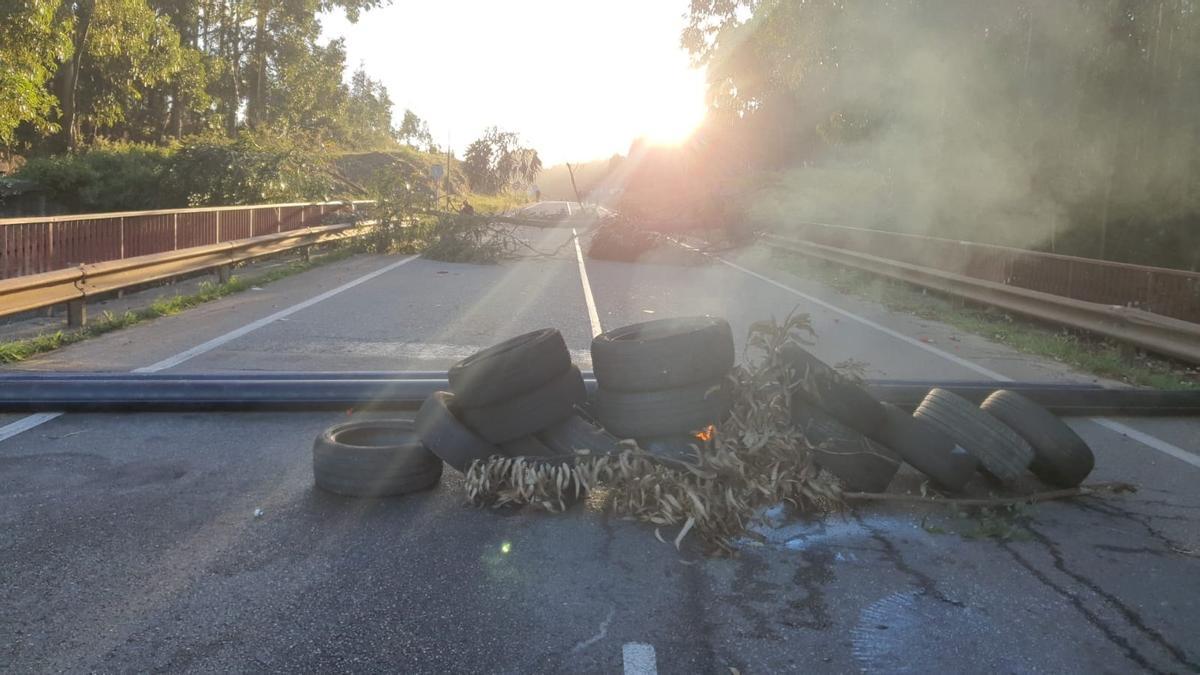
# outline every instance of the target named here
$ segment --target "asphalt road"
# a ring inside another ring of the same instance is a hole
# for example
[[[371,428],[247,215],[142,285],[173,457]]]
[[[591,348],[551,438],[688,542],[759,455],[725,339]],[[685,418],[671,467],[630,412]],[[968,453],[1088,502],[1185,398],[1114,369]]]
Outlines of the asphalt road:
[[[658,543],[650,528],[580,507],[564,515],[481,512],[462,505],[461,479],[450,469],[434,491],[394,500],[356,500],[327,495],[311,485],[311,439],[345,414],[64,415],[14,434],[24,415],[0,419],[0,671],[140,671],[651,672],[997,672],[1196,672],[1200,666],[1200,420],[1071,420],[1098,455],[1093,479],[1134,481],[1138,494],[1040,505],[1020,513],[1012,539],[977,538],[989,523],[923,507],[871,506],[820,519],[782,519],[733,559],[708,559]],[[22,368],[74,370],[423,370],[444,368],[477,348],[534,327],[557,326],[584,368],[593,325],[574,249],[557,230],[529,234],[535,247],[559,254],[496,266],[475,266],[396,257],[358,257],[53,353]],[[588,261],[585,268],[598,322],[605,329],[650,318],[705,312],[726,316],[740,337],[752,321],[797,310],[812,313],[820,357],[865,361],[870,378],[1084,380],[1092,379],[933,322],[900,315],[767,267],[758,251],[723,262],[689,267]],[[918,477],[906,472],[893,489],[916,489]]]

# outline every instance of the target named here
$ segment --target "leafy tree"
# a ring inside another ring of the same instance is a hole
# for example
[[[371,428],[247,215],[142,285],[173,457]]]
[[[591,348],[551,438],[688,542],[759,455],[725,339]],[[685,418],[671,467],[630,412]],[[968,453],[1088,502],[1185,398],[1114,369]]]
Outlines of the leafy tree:
[[[394,132],[392,125],[392,112],[393,104],[385,87],[380,83],[370,78],[361,68],[353,74],[346,106],[344,143],[351,149],[389,149],[395,146],[399,136],[403,140],[401,133]],[[405,122],[411,111],[406,111]]]
[[[0,6],[0,147],[12,148],[15,142],[15,131],[20,124],[27,123],[40,133],[49,133],[55,129],[51,114],[57,105],[56,99],[46,86],[56,70],[57,63],[70,48],[70,35],[67,27],[56,21],[57,0],[8,0]]]
[[[418,148],[424,148],[432,150],[433,139],[426,122],[419,117],[411,110],[406,109],[400,126],[397,133],[398,139],[411,147]]]
[[[463,168],[473,189],[480,192],[495,193],[530,184],[542,169],[542,163],[535,149],[522,147],[518,133],[499,130],[496,126],[485,130],[484,135],[470,144],[464,153]]]

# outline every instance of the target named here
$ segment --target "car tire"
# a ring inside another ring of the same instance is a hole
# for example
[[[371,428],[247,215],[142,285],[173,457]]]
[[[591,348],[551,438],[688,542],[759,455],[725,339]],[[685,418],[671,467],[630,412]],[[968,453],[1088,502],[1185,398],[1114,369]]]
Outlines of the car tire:
[[[565,373],[571,365],[570,355],[561,333],[555,328],[546,328],[517,336],[482,350],[453,365],[448,372],[449,389],[460,407],[479,407],[495,404],[540,388]]]
[[[495,444],[504,443],[535,434],[571,416],[575,411],[575,406],[584,403],[587,398],[587,391],[579,369],[570,365],[565,372],[539,388],[510,398],[502,402],[482,407],[462,407],[458,410],[460,419],[483,438]]]
[[[884,492],[898,471],[901,464],[901,458],[892,450],[860,433],[821,409],[811,405],[793,406],[793,423],[799,427],[813,447],[810,451],[815,462],[839,478],[848,490],[859,492]]]
[[[715,317],[704,316],[661,319],[622,327],[600,334],[593,339],[591,347],[593,370],[599,386],[614,392],[649,392],[683,387],[724,377],[734,365],[734,344],[731,329],[727,321]]]
[[[998,419],[981,410],[966,399],[943,389],[932,389],[914,413],[914,417],[932,424],[978,459],[985,471],[1001,481],[1010,482],[1018,478],[1034,459],[1034,451],[1027,441]]]
[[[501,453],[498,447],[482,438],[460,421],[455,412],[455,396],[448,392],[435,392],[424,401],[417,414],[414,426],[423,444],[444,462],[464,474],[475,460],[484,461]]]
[[[412,422],[405,420],[365,420],[348,422],[332,426],[317,438],[313,446],[313,471],[316,485],[325,490],[342,495],[360,497],[382,497],[404,494],[428,489],[437,484],[442,472],[442,462],[425,448],[419,439]]]
[[[790,344],[781,349],[780,356],[793,370],[798,379],[798,397],[818,406],[843,423],[863,434],[870,436],[883,424],[885,416],[882,404],[866,390],[798,345]]]
[[[692,433],[711,424],[718,424],[729,410],[731,398],[728,384],[723,377],[709,381],[678,388],[646,392],[621,392],[599,387],[595,398],[594,409],[598,420],[608,432],[620,438],[658,437]]]
[[[976,472],[979,465],[978,460],[936,427],[889,403],[884,403],[885,420],[872,437],[894,451],[910,465],[927,475],[940,487],[954,491],[960,491]]]
[[[1068,426],[1049,411],[1015,392],[1004,390],[993,392],[979,407],[1008,426],[1028,442],[1033,449],[1034,458],[1029,467],[1032,472],[1048,484],[1064,488],[1078,486],[1091,472],[1094,467],[1094,456],[1088,445]]]

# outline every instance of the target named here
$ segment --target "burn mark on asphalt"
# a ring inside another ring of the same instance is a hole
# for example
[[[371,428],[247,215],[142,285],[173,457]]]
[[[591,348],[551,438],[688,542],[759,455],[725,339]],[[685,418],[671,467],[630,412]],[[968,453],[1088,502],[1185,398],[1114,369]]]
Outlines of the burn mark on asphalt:
[[[833,624],[823,587],[834,580],[834,576],[831,568],[835,555],[827,549],[819,548],[802,552],[801,556],[803,564],[798,566],[793,574],[793,583],[804,591],[804,595],[789,602],[789,607],[804,618],[794,619],[790,616],[780,621],[783,625],[821,631],[830,628]]]
[[[1055,543],[1031,526],[1026,525],[1027,529],[1035,541],[1051,555],[1056,569],[1090,591],[1116,609],[1131,626],[1167,651],[1175,661],[1194,671],[1200,670],[1200,665],[1190,660],[1182,649],[1166,640],[1162,634],[1147,625],[1138,613],[1085,575],[1068,568],[1063,555]],[[1085,620],[1099,631],[1113,644],[1122,650],[1130,660],[1153,672],[1167,672],[1151,664],[1148,658],[1097,614],[1085,606],[1077,594],[1058,584],[1023,556],[1009,543],[1002,542],[998,545],[1009,553],[1015,561],[1041,583],[1061,596],[1083,616]]]

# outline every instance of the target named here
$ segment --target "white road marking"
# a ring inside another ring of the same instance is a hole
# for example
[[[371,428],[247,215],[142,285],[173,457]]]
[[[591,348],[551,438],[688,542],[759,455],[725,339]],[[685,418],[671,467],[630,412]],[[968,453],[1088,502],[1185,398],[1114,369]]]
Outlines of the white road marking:
[[[579,242],[577,230],[573,228],[572,231],[584,296],[592,331],[593,338],[603,332],[590,285],[583,256]]]
[[[150,365],[134,369],[133,373],[150,373],[168,369],[219,347],[233,340],[366,282],[409,262],[418,257],[413,255],[367,274],[347,283],[289,307],[172,356]],[[0,441],[8,439],[61,416],[62,412],[52,412],[34,414],[0,428]]]
[[[487,346],[438,343],[375,341],[334,342],[318,340],[289,340],[285,350],[290,353],[315,353],[347,355],[358,357],[385,358],[400,361],[434,362],[459,361],[480,351]],[[569,349],[572,362],[585,370],[591,368],[591,355],[588,349]]]
[[[770,278],[717,256],[711,256],[727,265],[820,306],[933,354],[937,355],[998,382],[1011,382],[1013,379],[950,353],[914,339],[877,323],[795,289]],[[1091,420],[1112,431],[1126,436],[1147,446],[1184,462],[1200,468],[1200,457],[1171,444],[1121,423],[1107,418],[1090,418]]]
[[[1105,418],[1089,418],[1094,422],[1113,431],[1178,459],[1200,469],[1200,457],[1162,440],[1137,430],[1117,421]]]
[[[725,264],[836,313],[893,337],[911,345],[941,357],[993,380],[1005,382],[1014,380],[1008,377],[955,355],[901,333],[793,288],[758,273],[719,257],[715,258]]]
[[[47,413],[37,413],[23,418],[0,428],[0,442],[8,439],[26,431],[34,428],[52,420],[64,414],[60,412],[49,412]]]
[[[656,658],[654,646],[644,643],[624,643],[623,648],[624,675],[657,675]]]
[[[606,616],[600,624],[598,632],[587,640],[579,642],[572,650],[573,653],[577,653],[598,642],[606,637],[612,620],[615,615],[616,605],[610,607]]]

